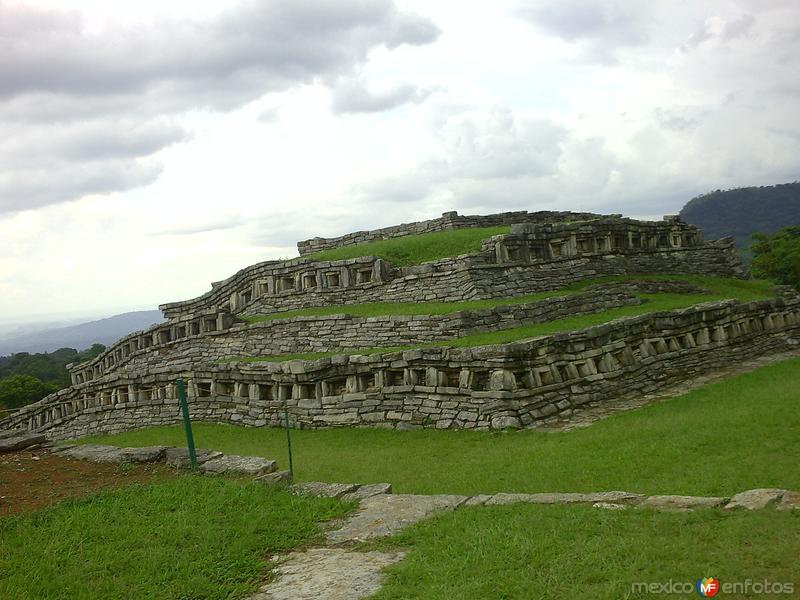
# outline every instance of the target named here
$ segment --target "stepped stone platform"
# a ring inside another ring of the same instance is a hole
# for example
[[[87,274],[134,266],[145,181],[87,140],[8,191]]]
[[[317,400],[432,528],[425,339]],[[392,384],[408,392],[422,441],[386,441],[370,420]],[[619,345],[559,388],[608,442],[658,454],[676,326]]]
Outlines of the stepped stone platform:
[[[180,422],[176,380],[184,379],[193,420],[258,427],[283,425],[285,411],[293,428],[364,426],[406,429],[435,428],[493,429],[540,427],[596,407],[658,393],[686,379],[748,358],[789,351],[800,343],[800,296],[788,289],[759,302],[722,301],[616,320],[581,330],[486,346],[447,347],[448,340],[638,304],[642,293],[700,293],[704,290],[685,281],[661,281],[654,275],[748,276],[731,239],[707,241],[700,230],[670,215],[659,221],[640,221],[613,215],[519,211],[481,217],[444,213],[443,218],[324,240],[318,238],[300,243],[301,258],[263,262],[246,267],[195,299],[161,305],[168,322],[122,338],[94,360],[70,366],[72,385],[0,420],[0,429],[45,435],[51,441]],[[377,239],[487,225],[508,225],[511,232],[486,238],[478,251],[410,266],[396,266],[377,256],[364,256],[338,261],[316,260],[313,251]],[[346,314],[347,305],[371,302],[451,302],[511,299],[609,275],[642,276],[642,280],[600,286],[539,301],[438,315],[391,315],[364,318]],[[332,353],[319,359],[254,362],[241,358],[310,351]],[[335,305],[343,307],[343,314],[280,318],[289,310]],[[251,325],[245,318],[266,314],[269,320]],[[387,351],[362,352],[376,346]]]

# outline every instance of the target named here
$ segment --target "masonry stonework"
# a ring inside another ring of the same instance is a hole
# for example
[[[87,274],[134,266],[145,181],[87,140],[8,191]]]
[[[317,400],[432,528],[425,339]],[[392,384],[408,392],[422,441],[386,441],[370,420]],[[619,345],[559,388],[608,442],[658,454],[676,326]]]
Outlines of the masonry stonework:
[[[649,291],[702,292],[683,281],[655,281],[605,285],[566,295],[444,315],[359,317],[347,314],[347,305],[369,302],[412,302],[512,298],[549,290],[603,275],[666,273],[744,277],[748,276],[730,240],[706,242],[699,230],[671,217],[654,223],[577,213],[506,213],[479,218],[445,214],[442,219],[349,235],[335,241],[318,239],[301,242],[303,255],[330,245],[488,224],[511,224],[511,233],[486,239],[480,252],[399,268],[378,257],[319,262],[310,257],[260,263],[242,270],[196,299],[161,306],[168,322],[123,338],[94,360],[71,367],[72,385],[0,421],[0,427],[42,432],[54,440],[179,422],[175,382],[180,377],[188,382],[192,419],[255,426],[279,425],[285,406],[296,427],[373,426],[411,429],[423,427],[480,429],[535,426],[584,404],[651,392],[740,358],[793,348],[800,333],[800,298],[788,292],[774,299],[744,304],[732,301],[698,305],[689,309],[631,317],[576,332],[543,336],[521,342],[466,348],[442,346],[359,354],[361,348],[425,345],[471,334],[514,327],[640,303],[634,292]],[[311,361],[250,362],[237,357],[280,355],[307,352],[340,353]],[[341,314],[313,317],[280,317],[292,309],[341,304]],[[270,320],[249,325],[243,317],[271,314]]]

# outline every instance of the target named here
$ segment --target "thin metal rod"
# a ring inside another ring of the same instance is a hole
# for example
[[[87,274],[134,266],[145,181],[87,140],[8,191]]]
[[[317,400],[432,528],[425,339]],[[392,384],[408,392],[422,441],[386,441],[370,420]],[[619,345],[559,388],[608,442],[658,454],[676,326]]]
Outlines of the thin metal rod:
[[[287,437],[288,453],[289,470],[290,478],[293,479],[293,459],[292,450],[291,431],[289,419],[288,405],[288,401],[284,401],[284,407],[285,425]]]
[[[189,456],[192,470],[197,470],[197,461],[193,435],[186,395],[185,385],[183,379],[177,379],[177,384],[179,400],[183,415],[184,428],[186,433]]]

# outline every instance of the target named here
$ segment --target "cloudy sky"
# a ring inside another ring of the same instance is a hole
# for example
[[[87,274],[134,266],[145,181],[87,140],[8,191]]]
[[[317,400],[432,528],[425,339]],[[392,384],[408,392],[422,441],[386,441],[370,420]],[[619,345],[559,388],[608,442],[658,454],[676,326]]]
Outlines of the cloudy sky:
[[[194,297],[242,267],[261,260],[296,255],[296,240],[434,217],[449,209],[468,214],[513,210],[572,209],[651,216],[674,213],[692,196],[714,189],[795,181],[800,175],[800,6],[795,0],[669,0],[657,3],[622,0],[516,0],[488,2],[353,0],[188,1],[0,0],[0,314],[4,319],[59,314],[101,315]]]

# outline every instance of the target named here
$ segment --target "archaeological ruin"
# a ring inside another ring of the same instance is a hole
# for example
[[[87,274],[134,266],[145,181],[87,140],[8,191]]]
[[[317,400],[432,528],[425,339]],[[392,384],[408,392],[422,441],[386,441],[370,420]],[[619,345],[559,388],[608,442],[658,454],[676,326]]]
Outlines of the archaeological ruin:
[[[778,290],[773,298],[745,303],[732,300],[701,303],[678,310],[646,313],[567,332],[543,335],[510,343],[475,346],[448,345],[448,340],[641,304],[640,293],[703,293],[702,289],[678,278],[648,280],[647,275],[749,277],[731,238],[707,242],[699,229],[670,216],[660,221],[639,221],[615,215],[526,211],[482,216],[461,216],[452,211],[437,219],[327,239],[317,238],[298,242],[299,258],[259,263],[245,268],[197,298],[160,306],[167,322],[122,338],[93,360],[70,366],[72,385],[1,420],[0,428],[40,432],[55,440],[180,422],[176,379],[187,381],[192,420],[279,427],[286,408],[294,427],[368,426],[413,429],[425,427],[485,429],[534,427],[585,405],[658,390],[700,373],[747,358],[795,347],[800,336],[800,296],[787,289]],[[510,231],[484,239],[480,251],[409,266],[397,266],[377,256],[319,261],[316,252],[382,240],[449,230],[505,225]],[[443,314],[360,316],[348,314],[348,306],[374,302],[456,302],[471,300],[497,300],[496,306]],[[559,291],[578,282],[614,275],[642,275],[622,282],[607,282],[568,293]],[[337,313],[318,316],[281,315],[299,309],[338,306]],[[549,290],[553,294],[535,301],[512,303],[502,301]],[[291,359],[291,354],[324,353],[313,360]]]

